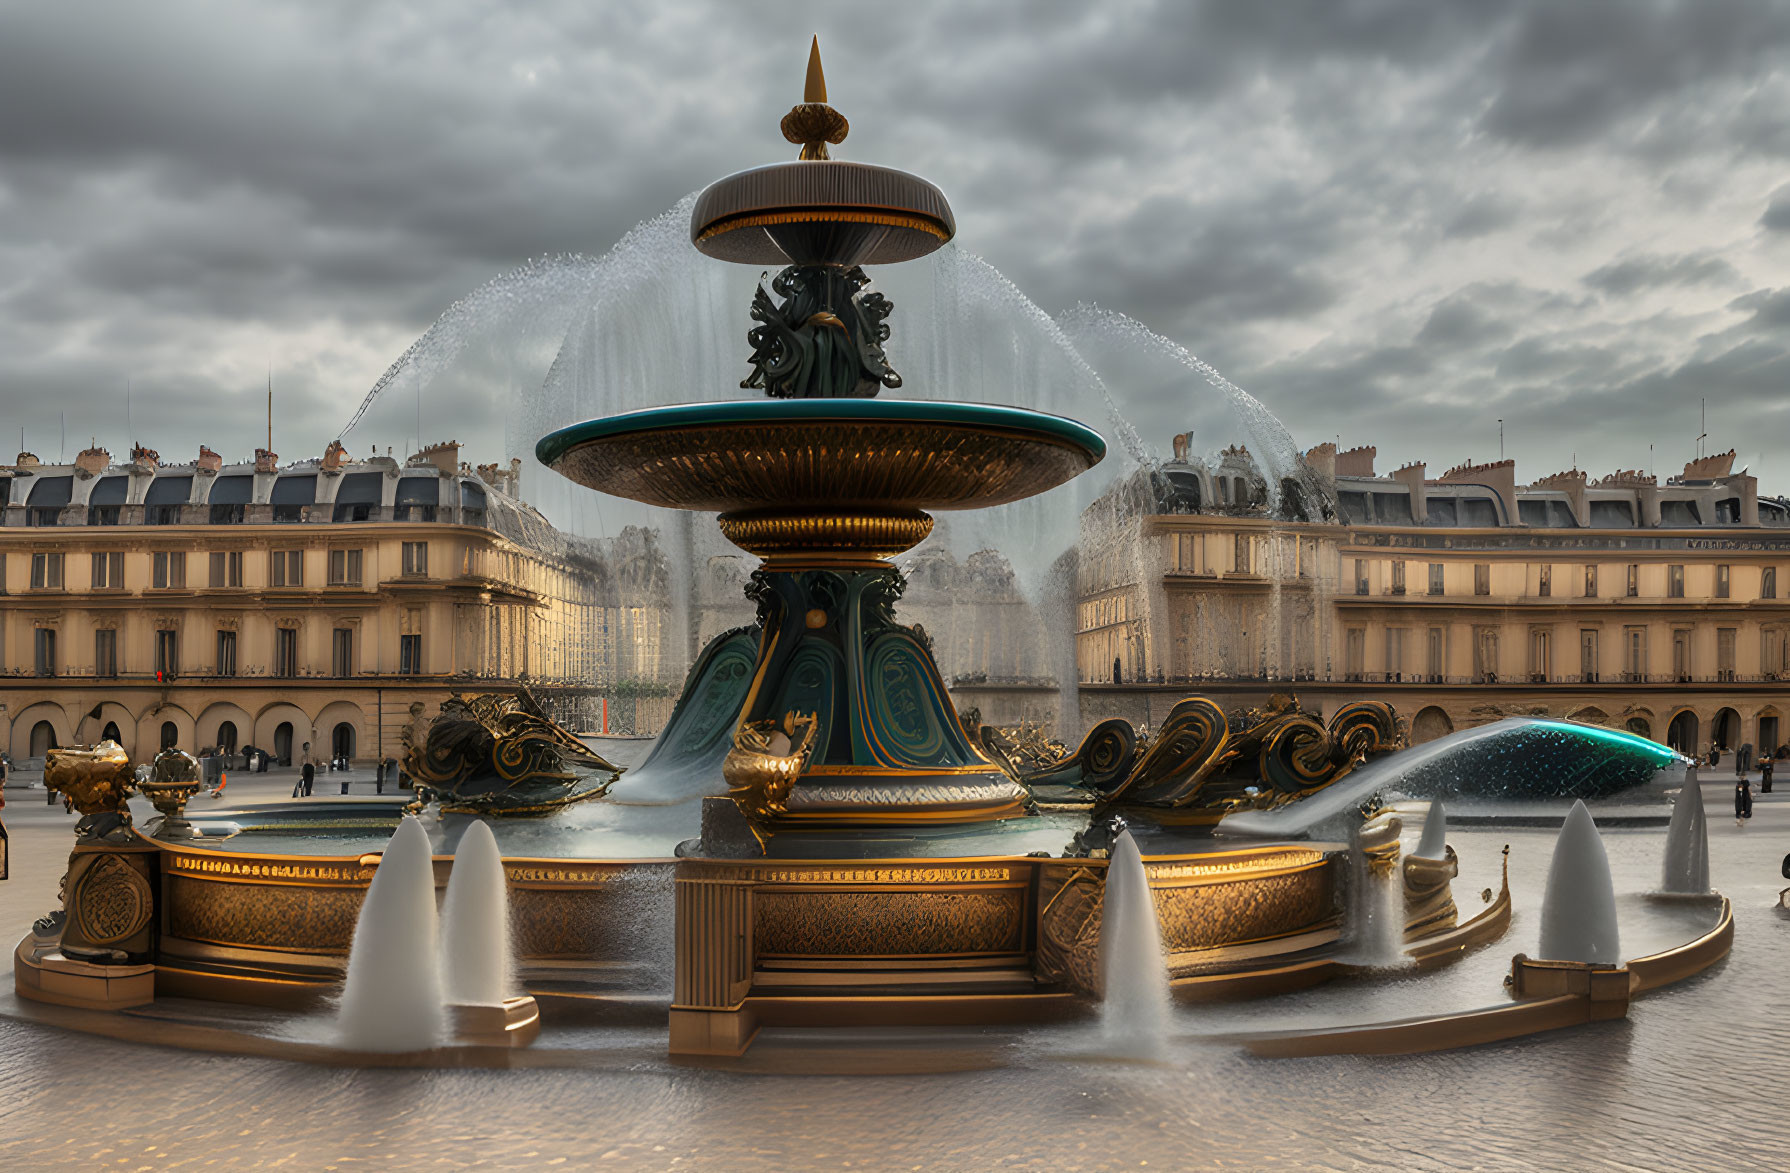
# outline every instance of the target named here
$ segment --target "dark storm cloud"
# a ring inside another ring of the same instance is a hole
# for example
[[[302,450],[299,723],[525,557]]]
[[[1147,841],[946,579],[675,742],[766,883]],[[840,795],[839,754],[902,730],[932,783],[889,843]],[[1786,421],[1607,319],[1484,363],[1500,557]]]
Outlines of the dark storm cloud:
[[[241,456],[261,437],[268,364],[278,387],[277,445],[287,457],[318,452],[392,360],[460,296],[533,257],[605,248],[717,174],[788,155],[774,126],[797,92],[808,33],[821,33],[833,99],[854,122],[843,156],[911,166],[950,192],[966,248],[985,256],[1051,313],[1085,300],[1125,312],[1192,348],[1278,411],[1307,445],[1340,432],[1391,453],[1453,462],[1507,418],[1527,472],[1568,459],[1627,465],[1696,399],[1710,398],[1711,422],[1790,449],[1790,436],[1742,417],[1784,373],[1786,187],[1789,9],[1774,1],[1350,0],[1013,4],[992,0],[865,6],[556,0],[525,6],[322,2],[232,5],[170,0],[10,7],[0,15],[0,437],[23,424],[39,450],[68,427],[123,451],[122,386],[131,379],[137,435],[169,454],[209,443]],[[507,371],[488,353],[468,354],[461,377],[431,391],[421,429],[497,443]],[[399,393],[351,437],[357,447],[404,443],[418,431],[416,401]],[[1172,432],[1172,395],[1131,404],[1146,435]]]
[[[1508,227],[1517,222],[1521,209],[1516,202],[1497,195],[1478,194],[1462,202],[1444,227],[1444,236],[1466,239],[1484,236]]]
[[[1790,185],[1786,185],[1775,190],[1760,222],[1761,226],[1769,230],[1777,232],[1790,231]]]
[[[1676,255],[1642,254],[1623,258],[1600,267],[1585,276],[1584,283],[1604,293],[1619,296],[1631,294],[1644,288],[1711,283],[1732,283],[1738,279],[1738,273],[1727,260],[1704,250],[1697,253]]]
[[[1656,115],[1656,105],[1667,100],[1693,105],[1713,87],[1775,69],[1790,38],[1790,9],[1771,0],[1573,0],[1569,3],[1535,4],[1522,13],[1495,63],[1498,94],[1484,115],[1484,127],[1495,135],[1532,146],[1564,147],[1588,143],[1605,134]]]

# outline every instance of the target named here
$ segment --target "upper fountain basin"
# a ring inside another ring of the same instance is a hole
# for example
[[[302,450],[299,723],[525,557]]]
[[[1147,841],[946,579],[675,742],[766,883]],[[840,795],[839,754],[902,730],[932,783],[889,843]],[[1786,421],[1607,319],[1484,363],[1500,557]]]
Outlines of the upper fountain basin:
[[[697,250],[717,259],[756,265],[836,265],[887,264],[915,259],[933,252],[955,235],[955,220],[943,192],[925,179],[900,170],[863,163],[832,160],[807,160],[772,164],[735,173],[712,183],[698,197],[691,216],[691,239]]]
[[[764,400],[671,405],[578,423],[551,433],[537,443],[537,459],[576,482],[612,494],[659,506],[729,513],[798,511],[907,512],[925,509],[969,509],[1003,504],[1042,493],[1095,466],[1106,454],[1100,434],[1076,421],[1023,408],[973,403],[872,399]]]

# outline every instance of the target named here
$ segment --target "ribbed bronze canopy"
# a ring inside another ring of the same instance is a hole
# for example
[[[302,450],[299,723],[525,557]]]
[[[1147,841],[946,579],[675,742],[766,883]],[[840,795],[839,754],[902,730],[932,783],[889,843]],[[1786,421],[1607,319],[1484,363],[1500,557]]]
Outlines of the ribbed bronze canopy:
[[[718,259],[759,266],[888,264],[915,259],[935,250],[955,235],[954,217],[942,192],[927,180],[897,169],[830,159],[826,144],[842,142],[850,129],[847,120],[829,105],[816,41],[811,50],[803,101],[782,119],[783,136],[804,146],[799,160],[742,171],[716,181],[701,193],[692,214],[691,240],[702,253]]]

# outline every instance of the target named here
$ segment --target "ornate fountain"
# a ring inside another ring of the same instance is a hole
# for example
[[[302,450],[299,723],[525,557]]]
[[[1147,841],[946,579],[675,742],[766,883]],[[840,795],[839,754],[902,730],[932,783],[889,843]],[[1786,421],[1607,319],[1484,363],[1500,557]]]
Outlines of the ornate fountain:
[[[1173,995],[1185,999],[1280,993],[1350,971],[1345,908],[1372,883],[1389,895],[1386,944],[1402,965],[1441,965],[1502,934],[1510,919],[1509,885],[1463,918],[1450,890],[1460,864],[1438,821],[1420,854],[1401,860],[1399,816],[1379,811],[1334,841],[1257,832],[1258,839],[1216,839],[1212,825],[1243,808],[1278,817],[1359,770],[1334,800],[1372,784],[1363,766],[1403,745],[1399,719],[1386,705],[1345,705],[1324,721],[1287,696],[1237,713],[1190,696],[1153,732],[1101,721],[1074,751],[959,717],[924,632],[895,616],[904,583],[891,559],[927,538],[935,511],[986,508],[1040,494],[1093,468],[1106,454],[1101,436],[1077,421],[1014,407],[880,397],[903,386],[886,350],[892,309],[862,267],[918,259],[953,238],[953,213],[937,187],[907,172],[829,157],[850,127],[828,100],[816,45],[803,99],[781,123],[801,157],[721,178],[697,199],[689,228],[695,248],[721,261],[780,268],[752,297],[745,386],[764,399],[679,404],[586,421],[542,438],[539,459],[583,485],[652,505],[716,513],[727,540],[762,559],[747,588],[757,621],[716,637],[697,658],[667,726],[644,763],[624,775],[527,698],[454,697],[404,755],[417,794],[184,812],[196,782],[184,754],[165,759],[144,789],[163,816],[141,830],[130,825],[130,764],[115,746],[57,760],[54,779],[83,811],[63,902],[15,951],[15,989],[28,1000],[90,1011],[123,1009],[166,995],[300,1008],[322,1004],[339,988],[363,903],[401,814],[419,814],[403,834],[428,836],[434,887],[445,887],[471,819],[490,819],[521,982],[551,1028],[556,1005],[635,1015],[670,964],[669,1049],[680,1055],[738,1056],[762,1025],[988,1024],[1084,1013],[1099,996],[1109,850],[1117,836],[1132,880],[1141,867]],[[1527,1017],[1494,1013],[1447,1036],[1466,1043],[1584,1020],[1578,987],[1617,980],[1551,959],[1517,968],[1518,986],[1565,990]],[[1266,1054],[1427,1048],[1434,1028],[1396,1023],[1360,1034],[1268,1040]],[[1719,929],[1685,956],[1630,968],[1657,984],[1704,966],[1727,949]],[[673,959],[639,945],[660,930],[667,879],[675,918]],[[681,813],[701,806],[700,836]]]
[[[862,264],[911,261],[948,243],[956,228],[947,200],[933,184],[899,169],[830,159],[826,147],[846,138],[847,120],[827,104],[817,46],[811,55],[804,101],[782,121],[784,135],[802,146],[800,159],[725,176],[700,193],[691,218],[691,240],[706,255],[734,263],[785,266],[752,300],[750,373],[741,386],[765,390],[765,400],[680,404],[589,421],[549,434],[536,447],[542,462],[583,485],[652,505],[716,512],[727,540],[763,559],[747,591],[758,606],[756,629],[724,635],[702,654],[655,757],[630,781],[642,788],[658,773],[721,772],[757,832],[976,822],[1024,815],[1028,792],[973,744],[959,723],[924,632],[899,623],[894,612],[905,582],[889,559],[924,540],[933,524],[929,511],[985,508],[1043,493],[1099,463],[1106,450],[1100,435],[1078,422],[1018,407],[878,399],[878,392],[902,385],[884,352],[891,304],[871,289]],[[798,716],[810,724],[797,762],[770,761],[771,728]]]

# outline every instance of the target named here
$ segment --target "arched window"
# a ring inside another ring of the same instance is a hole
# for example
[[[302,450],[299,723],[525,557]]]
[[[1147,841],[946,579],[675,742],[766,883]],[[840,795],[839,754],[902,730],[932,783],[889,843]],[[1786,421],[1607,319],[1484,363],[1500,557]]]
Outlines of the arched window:
[[[331,755],[332,761],[337,759],[352,760],[354,753],[354,726],[344,721],[334,726],[331,737]]]
[[[58,744],[53,726],[47,721],[38,721],[31,730],[29,747],[31,758],[43,758],[50,749],[57,748]]]
[[[178,727],[174,722],[166,721],[161,724],[160,737],[160,748],[165,749],[174,748],[178,745],[179,735]]]
[[[1446,712],[1434,705],[1420,711],[1413,721],[1411,729],[1411,744],[1421,744],[1449,734],[1453,731],[1452,723]]]
[[[281,722],[274,731],[274,740],[273,753],[278,765],[283,767],[292,765],[293,727],[290,722]]]
[[[221,752],[227,755],[235,754],[237,747],[238,733],[233,721],[224,721],[219,727],[217,737],[218,747]]]
[[[1673,717],[1668,726],[1667,743],[1669,747],[1687,755],[1695,755],[1699,753],[1700,738],[1699,721],[1696,714],[1686,709]]]
[[[1724,708],[1717,713],[1712,730],[1713,745],[1727,752],[1737,751],[1741,744],[1741,721],[1737,712],[1731,708]]]
[[[110,741],[118,744],[122,743],[121,731],[115,722],[108,721],[102,730],[101,741]]]

